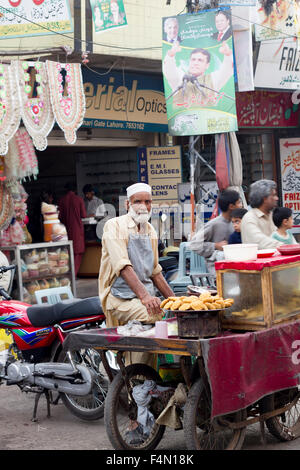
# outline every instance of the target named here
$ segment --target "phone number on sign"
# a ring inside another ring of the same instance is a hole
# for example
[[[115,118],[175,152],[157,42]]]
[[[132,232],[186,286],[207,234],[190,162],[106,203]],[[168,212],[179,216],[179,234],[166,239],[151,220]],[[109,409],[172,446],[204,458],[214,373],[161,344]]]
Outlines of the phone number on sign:
[[[127,120],[126,124],[126,128],[131,129],[144,130],[144,123],[128,122]]]

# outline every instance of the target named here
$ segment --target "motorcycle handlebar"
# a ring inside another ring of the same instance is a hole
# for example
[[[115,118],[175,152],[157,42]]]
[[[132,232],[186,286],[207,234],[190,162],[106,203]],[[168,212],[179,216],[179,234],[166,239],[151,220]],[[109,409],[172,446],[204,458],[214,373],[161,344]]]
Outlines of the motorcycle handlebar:
[[[12,265],[8,266],[1,266],[0,269],[0,274],[3,273],[8,272],[6,271],[12,270],[16,268],[16,265]]]
[[[10,300],[12,299],[10,295],[8,294],[4,288],[0,288],[0,296],[4,297],[6,300]]]

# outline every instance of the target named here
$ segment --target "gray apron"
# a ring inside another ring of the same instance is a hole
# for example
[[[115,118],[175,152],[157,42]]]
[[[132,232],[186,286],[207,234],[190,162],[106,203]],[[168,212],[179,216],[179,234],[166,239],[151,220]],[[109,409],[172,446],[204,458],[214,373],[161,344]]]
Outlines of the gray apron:
[[[147,290],[150,295],[154,296],[155,292],[152,280],[150,278],[152,274],[154,265],[154,256],[149,235],[134,234],[129,235],[128,248],[128,257],[137,276]],[[136,295],[120,275],[114,282],[111,289],[111,294],[116,297],[124,299],[131,299],[136,298]]]

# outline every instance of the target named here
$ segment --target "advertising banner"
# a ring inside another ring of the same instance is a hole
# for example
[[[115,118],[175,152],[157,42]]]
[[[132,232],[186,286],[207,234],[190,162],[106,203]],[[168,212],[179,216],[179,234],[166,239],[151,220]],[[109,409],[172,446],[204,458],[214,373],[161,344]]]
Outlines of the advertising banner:
[[[44,35],[56,33],[62,33],[73,32],[73,25],[68,0],[1,0],[0,11],[0,38],[11,38],[31,36]]]
[[[109,74],[105,74],[105,71],[99,69],[91,70],[83,67],[83,81],[86,99],[86,112],[83,124],[83,127],[96,128],[104,128],[124,130],[133,130],[153,132],[168,132],[165,97],[164,98],[162,78],[156,76],[143,74],[125,73],[114,71]]]
[[[181,146],[171,146],[169,147],[143,147],[138,149],[138,165],[139,181],[148,184],[152,187],[152,198],[154,203],[158,204],[162,204],[166,203],[170,205],[178,202],[178,184],[182,182],[181,157]]]
[[[297,49],[297,42],[292,39],[286,39],[282,40],[274,40],[261,43],[255,73],[254,83],[256,88],[270,88],[290,90],[300,89],[300,64],[299,53]]]
[[[187,135],[210,134],[237,131],[233,58],[233,45],[230,8],[220,10],[208,10],[193,14],[180,15],[176,17],[163,18],[163,29],[162,64],[169,130],[170,135]]]
[[[125,26],[127,25],[127,21],[126,16],[123,0],[90,0],[90,4],[92,12],[95,32],[102,32],[113,29]]]
[[[282,196],[283,206],[289,208],[293,211],[294,225],[300,227],[300,138],[287,138],[279,140],[280,146],[280,151],[282,186]]]
[[[257,90],[253,92],[236,93],[236,101],[238,121],[239,128],[264,127],[274,128],[283,127],[299,127],[300,109],[299,104],[293,104],[292,99],[292,94],[288,93],[264,91]]]
[[[268,1],[262,0],[258,0],[256,9],[257,11],[257,17],[255,23],[255,36],[257,41],[261,41],[263,40],[285,38],[295,36],[296,32],[296,23],[294,17],[297,13],[293,0]]]
[[[254,90],[253,56],[252,37],[251,24],[250,17],[251,13],[250,8],[246,8],[242,6],[232,6],[232,23],[234,43],[235,62],[237,71],[238,83],[238,91],[250,91]]]

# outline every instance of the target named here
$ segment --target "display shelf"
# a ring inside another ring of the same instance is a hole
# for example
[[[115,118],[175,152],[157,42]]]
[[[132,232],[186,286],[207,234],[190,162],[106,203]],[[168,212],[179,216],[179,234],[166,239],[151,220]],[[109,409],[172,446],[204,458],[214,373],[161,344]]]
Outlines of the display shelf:
[[[35,290],[40,290],[42,281],[56,283],[55,287],[58,287],[59,280],[65,278],[69,278],[70,282],[70,286],[75,298],[76,296],[76,289],[74,265],[73,244],[72,240],[71,241],[57,242],[30,244],[23,245],[3,246],[0,249],[7,257],[10,264],[16,264],[16,268],[15,277],[17,286],[13,293],[13,298],[30,303],[36,303],[34,293],[29,293],[25,288],[31,283],[37,283]],[[57,263],[64,261],[69,268],[68,272],[55,274],[52,272],[45,274],[36,276],[32,274],[32,270],[48,269],[44,267],[50,263],[52,267],[62,267]],[[23,277],[22,272],[28,271],[28,277]],[[44,265],[43,268],[39,265]]]
[[[30,278],[26,278],[22,277],[23,283],[26,283],[32,281],[30,280],[38,281],[55,278],[68,277],[71,275],[71,272],[66,272],[68,273],[60,274],[49,274],[42,276],[37,277],[31,276]]]

